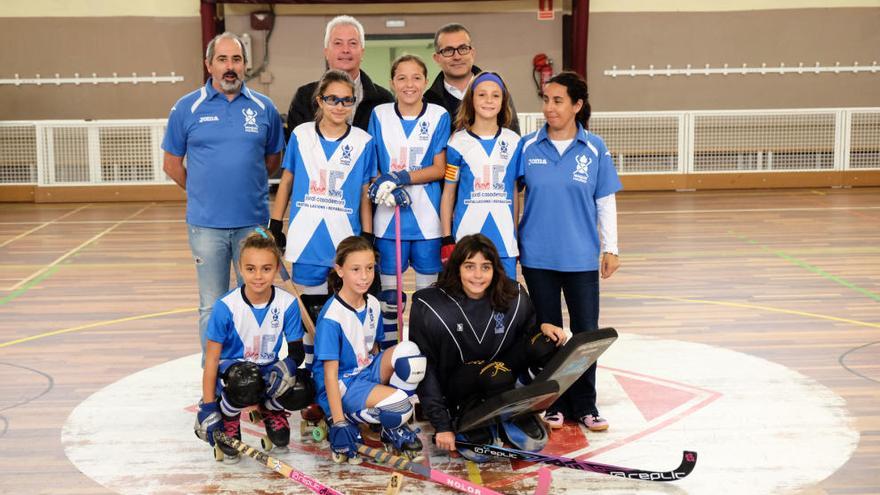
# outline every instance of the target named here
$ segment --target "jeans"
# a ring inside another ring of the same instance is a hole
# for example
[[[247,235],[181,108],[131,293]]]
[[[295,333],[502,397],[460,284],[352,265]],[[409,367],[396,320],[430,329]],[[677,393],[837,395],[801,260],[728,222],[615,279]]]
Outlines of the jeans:
[[[570,327],[573,333],[598,330],[599,302],[599,286],[598,271],[568,272],[523,267],[522,272],[535,308],[538,323],[548,323],[559,326],[563,323],[560,291],[564,296],[570,318]],[[593,364],[555,403],[548,408],[549,412],[560,411],[567,417],[576,419],[588,414],[598,414],[596,403],[596,364]]]
[[[206,334],[212,308],[216,301],[230,290],[230,264],[235,271],[237,282],[240,286],[243,282],[238,267],[241,242],[255,230],[255,226],[227,229],[210,228],[188,225],[188,237],[192,255],[196,266],[199,289],[199,333],[202,352],[202,361],[203,365],[206,346]]]

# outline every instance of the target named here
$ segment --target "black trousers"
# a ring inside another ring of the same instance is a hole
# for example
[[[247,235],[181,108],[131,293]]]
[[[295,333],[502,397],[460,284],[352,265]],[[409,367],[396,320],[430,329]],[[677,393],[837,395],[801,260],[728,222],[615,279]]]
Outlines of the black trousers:
[[[597,330],[599,311],[599,284],[598,271],[568,272],[530,268],[523,266],[522,270],[530,296],[535,306],[538,322],[562,326],[563,322],[561,300],[563,294],[570,317],[570,328],[573,333]],[[598,414],[596,403],[596,364],[594,364],[549,408],[548,412],[561,411],[566,417],[576,419],[588,414]]]

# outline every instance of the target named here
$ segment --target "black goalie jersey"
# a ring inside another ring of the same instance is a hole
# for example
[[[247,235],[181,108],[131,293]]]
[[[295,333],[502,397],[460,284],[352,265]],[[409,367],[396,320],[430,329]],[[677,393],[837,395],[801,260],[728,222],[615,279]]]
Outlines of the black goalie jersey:
[[[494,361],[505,355],[515,346],[522,346],[524,337],[538,331],[534,309],[530,299],[523,287],[518,284],[518,295],[505,312],[493,310],[488,296],[478,300],[453,296],[436,287],[431,287],[418,291],[413,295],[409,324],[411,338],[427,358],[426,374],[418,389],[418,396],[425,415],[438,432],[453,431],[453,423],[449,408],[456,408],[457,404],[448,404],[450,379],[455,371],[465,363],[476,361]]]

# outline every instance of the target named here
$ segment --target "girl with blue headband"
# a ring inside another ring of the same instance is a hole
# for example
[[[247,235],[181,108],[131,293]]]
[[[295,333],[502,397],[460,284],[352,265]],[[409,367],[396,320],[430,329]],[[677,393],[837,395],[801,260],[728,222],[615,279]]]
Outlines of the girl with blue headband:
[[[500,76],[493,72],[482,72],[472,80],[463,98],[455,123],[456,131],[449,141],[447,151],[446,185],[441,198],[441,219],[442,235],[441,260],[445,264],[457,241],[469,234],[482,233],[494,243],[501,258],[501,264],[506,275],[515,281],[518,250],[516,236],[516,220],[519,211],[516,199],[515,183],[521,175],[517,166],[520,147],[520,137],[510,129],[511,121],[510,94]]]

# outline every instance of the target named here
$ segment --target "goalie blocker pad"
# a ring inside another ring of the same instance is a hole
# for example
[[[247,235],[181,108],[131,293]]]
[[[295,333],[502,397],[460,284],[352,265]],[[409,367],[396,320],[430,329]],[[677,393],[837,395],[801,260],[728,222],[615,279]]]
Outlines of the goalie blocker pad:
[[[582,332],[574,335],[551,359],[530,385],[510,390],[490,398],[476,406],[463,412],[458,421],[457,431],[462,432],[488,425],[498,419],[506,420],[531,413],[536,413],[545,410],[581,376],[618,337],[617,331],[612,328],[606,328],[595,331]]]

